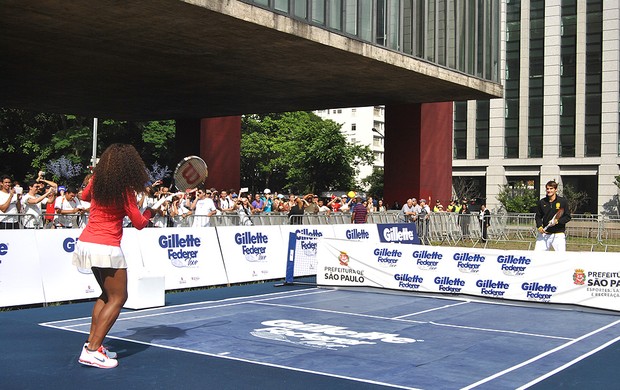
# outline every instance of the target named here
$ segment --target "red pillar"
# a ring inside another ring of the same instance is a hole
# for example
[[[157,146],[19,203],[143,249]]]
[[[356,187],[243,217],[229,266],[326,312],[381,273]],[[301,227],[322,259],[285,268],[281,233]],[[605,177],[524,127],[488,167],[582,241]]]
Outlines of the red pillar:
[[[176,121],[176,154],[179,160],[188,155],[199,155],[207,163],[209,175],[206,181],[207,187],[213,187],[218,190],[240,189],[240,152],[241,130],[241,116],[230,116],[226,117],[195,119],[184,119]]]
[[[399,105],[387,105],[385,111],[384,198],[390,207],[396,200],[402,205],[409,198],[414,197],[418,199],[426,198],[432,208],[436,199],[440,199],[446,208],[451,198],[452,190],[452,143],[453,121],[453,102]]]

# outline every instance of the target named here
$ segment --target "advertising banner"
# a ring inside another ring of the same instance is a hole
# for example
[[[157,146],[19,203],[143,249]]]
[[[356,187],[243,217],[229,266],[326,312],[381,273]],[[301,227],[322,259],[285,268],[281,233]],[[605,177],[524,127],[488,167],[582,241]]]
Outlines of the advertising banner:
[[[378,232],[376,225],[372,224],[341,224],[333,225],[334,233],[334,238],[346,240],[352,240],[359,241],[359,240],[371,242],[379,242],[380,240]]]
[[[280,226],[226,226],[217,228],[220,243],[226,269],[230,283],[234,283],[281,278],[285,276],[288,239],[283,238]]]
[[[3,230],[0,239],[0,307],[45,302],[39,258],[39,254],[34,231],[30,230]]]
[[[225,284],[227,279],[218,242],[218,238],[214,227],[188,228],[176,228],[154,228],[144,229],[138,232],[138,243],[142,257],[148,267],[152,267],[165,276],[165,290]]]
[[[406,244],[420,244],[420,239],[419,239],[415,223],[393,223],[389,224],[377,224],[378,234],[381,242],[396,242]]]
[[[34,231],[37,246],[40,257],[40,266],[46,302],[54,302],[99,297],[101,291],[90,269],[86,270],[78,268],[72,265],[72,255],[82,229],[48,229]]]
[[[287,270],[286,274],[287,282],[292,282],[293,277],[316,275],[316,255],[317,239],[322,238],[334,238],[335,234],[332,225],[313,225],[309,226],[291,225],[281,225],[281,230],[285,245],[289,245],[293,244],[293,246],[288,248],[289,254],[287,258],[289,260],[288,267],[294,267],[290,270]],[[296,242],[292,243],[288,241],[290,232],[296,234]],[[290,253],[295,250],[295,243],[297,248],[297,253]],[[291,255],[296,259],[292,262]]]
[[[356,242],[322,239],[317,242],[317,283],[321,285],[348,286],[368,286],[399,290],[454,294],[464,294],[490,298],[507,299],[534,302],[545,302],[580,305],[620,311],[620,274],[613,254],[596,252],[543,252],[421,246],[388,243]]]

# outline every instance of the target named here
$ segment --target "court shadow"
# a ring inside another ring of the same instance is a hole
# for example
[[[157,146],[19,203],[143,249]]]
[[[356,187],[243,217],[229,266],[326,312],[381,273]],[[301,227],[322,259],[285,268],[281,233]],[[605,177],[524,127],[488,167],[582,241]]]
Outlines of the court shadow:
[[[187,332],[199,328],[223,326],[229,325],[231,321],[223,320],[217,320],[203,323],[196,326],[184,329],[178,327],[165,325],[160,325],[131,328],[126,330],[134,332],[123,337],[128,339],[138,341],[133,343],[119,340],[112,341],[109,343],[113,350],[117,351],[125,356],[128,356],[140,352],[149,348],[151,343],[156,343],[162,340],[171,340],[188,337]]]

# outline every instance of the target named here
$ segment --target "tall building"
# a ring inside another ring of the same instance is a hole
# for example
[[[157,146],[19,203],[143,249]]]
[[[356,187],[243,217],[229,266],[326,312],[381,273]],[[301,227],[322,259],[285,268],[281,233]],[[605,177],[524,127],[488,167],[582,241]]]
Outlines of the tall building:
[[[505,90],[503,99],[479,101],[456,102],[454,106],[453,177],[474,180],[490,208],[499,207],[497,197],[501,186],[522,181],[534,186],[544,197],[544,185],[549,179],[588,193],[589,199],[577,212],[617,213],[618,191],[613,179],[620,174],[619,110],[620,92],[620,2],[613,0],[503,0],[501,16],[501,80]]]
[[[497,197],[503,185],[523,182],[539,190],[542,198],[545,182],[552,180],[588,194],[589,199],[577,212],[618,213],[618,187],[613,183],[620,170],[620,2],[615,0],[501,0],[500,76],[504,89],[504,99],[454,102],[452,182],[464,179],[472,182],[492,210],[500,207]],[[372,107],[322,110],[322,115],[343,124],[343,130],[348,139],[375,146],[379,135],[371,131],[377,119],[358,114],[363,110],[372,110]],[[378,159],[375,164],[382,166]]]
[[[337,123],[342,125],[341,132],[346,138],[349,143],[355,144],[368,145],[374,153],[375,159],[373,165],[365,165],[361,166],[355,180],[359,182],[370,175],[375,167],[383,168],[384,164],[384,149],[385,127],[384,116],[385,106],[370,106],[364,107],[329,109],[313,111],[324,119],[330,119]]]

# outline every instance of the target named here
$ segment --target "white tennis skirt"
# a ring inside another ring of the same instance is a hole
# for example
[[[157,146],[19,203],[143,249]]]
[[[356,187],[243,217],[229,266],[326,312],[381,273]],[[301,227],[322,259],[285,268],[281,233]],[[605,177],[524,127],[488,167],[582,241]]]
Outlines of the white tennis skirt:
[[[87,242],[78,241],[76,245],[72,260],[73,265],[81,269],[89,269],[92,267],[106,268],[123,269],[127,269],[127,264],[123,252],[119,246],[112,246]]]

